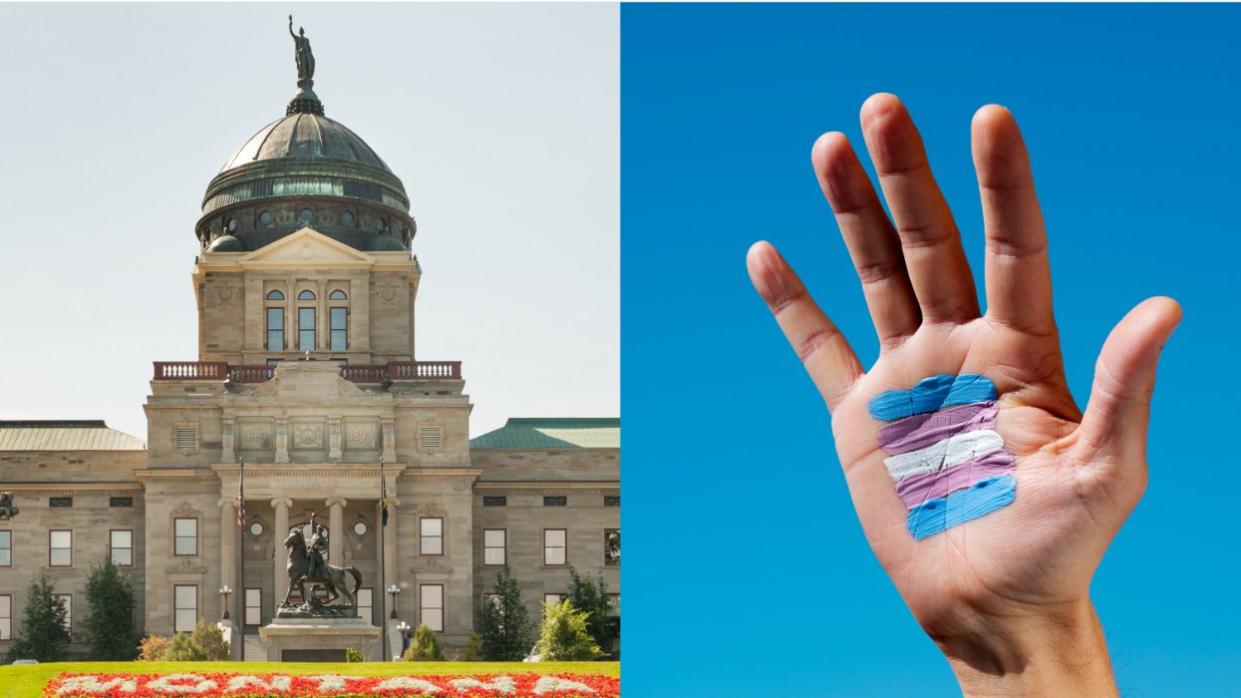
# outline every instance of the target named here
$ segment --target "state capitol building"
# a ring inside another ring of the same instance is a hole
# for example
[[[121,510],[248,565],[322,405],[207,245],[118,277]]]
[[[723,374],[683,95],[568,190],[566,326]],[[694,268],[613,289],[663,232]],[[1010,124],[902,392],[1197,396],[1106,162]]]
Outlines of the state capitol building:
[[[146,404],[147,442],[94,421],[0,421],[0,491],[12,492],[21,514],[0,522],[0,657],[18,628],[27,588],[38,571],[46,573],[68,609],[70,625],[86,614],[85,587],[90,565],[107,556],[133,581],[142,631],[162,635],[191,630],[199,618],[246,626],[247,659],[266,657],[257,628],[270,622],[287,589],[285,535],[312,514],[330,530],[328,562],[360,570],[359,615],[377,627],[426,623],[448,646],[463,646],[500,568],[510,566],[535,620],[544,601],[557,601],[570,587],[569,565],[590,579],[602,574],[619,610],[619,418],[514,418],[495,431],[469,439],[470,402],[460,361],[420,359],[415,353],[416,303],[422,269],[412,250],[416,229],[403,183],[358,135],[326,115],[299,56],[300,89],[282,117],[263,127],[237,150],[208,186],[194,233],[202,247],[191,272],[198,314],[198,358],[192,361],[156,361]],[[389,523],[380,531],[381,466],[389,503]],[[238,530],[238,488],[244,462],[245,514]]]

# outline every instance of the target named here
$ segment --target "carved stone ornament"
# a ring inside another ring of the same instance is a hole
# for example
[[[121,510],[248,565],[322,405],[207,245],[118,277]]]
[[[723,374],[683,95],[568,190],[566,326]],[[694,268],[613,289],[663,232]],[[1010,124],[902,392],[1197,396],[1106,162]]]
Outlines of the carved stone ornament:
[[[375,425],[369,424],[350,424],[347,429],[347,447],[351,449],[370,449],[375,447],[376,443],[376,435],[377,431]]]
[[[322,426],[318,424],[303,424],[294,426],[295,440],[296,447],[311,448],[320,448],[322,445]]]
[[[270,439],[270,426],[262,424],[242,424],[240,428],[240,441],[243,449],[254,450],[259,450],[268,448]]]
[[[436,503],[430,503],[414,507],[420,516],[427,516],[431,517],[438,516],[445,516],[447,512],[442,506]]]
[[[217,296],[220,302],[225,303],[231,302],[234,296],[235,289],[231,286],[224,285],[217,288]]]
[[[397,288],[390,284],[385,284],[379,288],[379,295],[383,306],[394,306],[397,295]]]

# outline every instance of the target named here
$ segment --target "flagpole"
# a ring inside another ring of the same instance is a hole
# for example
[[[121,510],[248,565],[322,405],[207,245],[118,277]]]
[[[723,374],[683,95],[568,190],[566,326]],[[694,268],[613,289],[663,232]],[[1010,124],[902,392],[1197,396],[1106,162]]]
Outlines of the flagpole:
[[[381,482],[380,519],[378,560],[379,578],[378,588],[381,601],[381,661],[389,662],[387,642],[386,623],[387,613],[386,604],[384,560],[385,556],[384,537],[387,520],[386,481],[384,474],[384,461],[382,456],[379,461],[379,473]]]
[[[239,636],[240,640],[240,662],[246,662],[245,626],[246,622],[246,601],[244,539],[245,504],[244,491],[244,459],[240,459],[239,475],[238,516],[237,521],[240,559],[238,563],[240,570],[239,580],[240,584],[240,595],[243,601]]]

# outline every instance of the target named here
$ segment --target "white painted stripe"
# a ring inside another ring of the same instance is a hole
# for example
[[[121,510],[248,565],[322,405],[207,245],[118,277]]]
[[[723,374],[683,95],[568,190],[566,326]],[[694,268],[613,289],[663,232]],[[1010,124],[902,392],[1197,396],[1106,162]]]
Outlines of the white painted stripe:
[[[892,478],[897,481],[916,475],[927,474],[953,466],[1003,448],[1004,444],[1002,437],[995,430],[980,430],[955,435],[924,448],[886,458],[884,462]]]

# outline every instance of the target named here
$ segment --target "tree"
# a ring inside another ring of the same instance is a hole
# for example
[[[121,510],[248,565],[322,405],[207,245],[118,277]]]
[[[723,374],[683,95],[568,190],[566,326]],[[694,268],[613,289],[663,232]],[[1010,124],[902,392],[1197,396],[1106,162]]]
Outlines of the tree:
[[[575,609],[588,613],[586,624],[587,630],[600,647],[610,647],[612,638],[612,631],[609,623],[611,602],[607,593],[607,586],[601,574],[594,580],[579,575],[574,568],[570,566],[571,583],[568,597]]]
[[[434,631],[424,624],[420,624],[416,629],[410,645],[402,658],[407,661],[444,661],[445,656],[439,644],[438,639]]]
[[[164,661],[166,657],[168,648],[170,643],[167,637],[156,635],[149,635],[141,641],[140,646],[139,660],[151,662],[160,661]]]
[[[544,604],[544,615],[539,642],[540,661],[586,661],[598,659],[604,653],[588,631],[587,622],[590,614],[585,611],[576,610],[570,600],[566,599],[558,604]]]
[[[177,633],[172,639],[168,646],[165,657],[166,661],[206,661],[206,655],[201,647],[195,642],[190,634],[184,633]]]
[[[525,657],[531,644],[533,629],[527,609],[522,601],[519,585],[507,565],[498,573],[492,593],[480,607],[477,613],[475,627],[481,638],[481,657],[487,661],[519,661]]]
[[[481,655],[482,639],[478,632],[471,632],[466,645],[463,648],[460,656],[460,660],[469,662],[480,661]]]
[[[14,640],[6,660],[10,662],[19,659],[35,659],[42,663],[58,661],[66,657],[71,639],[67,626],[66,610],[62,602],[53,597],[54,588],[44,573],[37,573],[29,588],[19,636]]]
[[[134,612],[135,602],[132,587],[128,579],[121,575],[110,559],[106,558],[91,568],[86,590],[89,615],[84,622],[86,638],[89,644],[91,659],[102,661],[131,661],[137,656],[138,634],[134,626]]]
[[[230,657],[230,646],[224,639],[221,629],[214,624],[210,624],[205,619],[200,618],[191,636],[192,640],[202,651],[207,661],[227,661]]]

